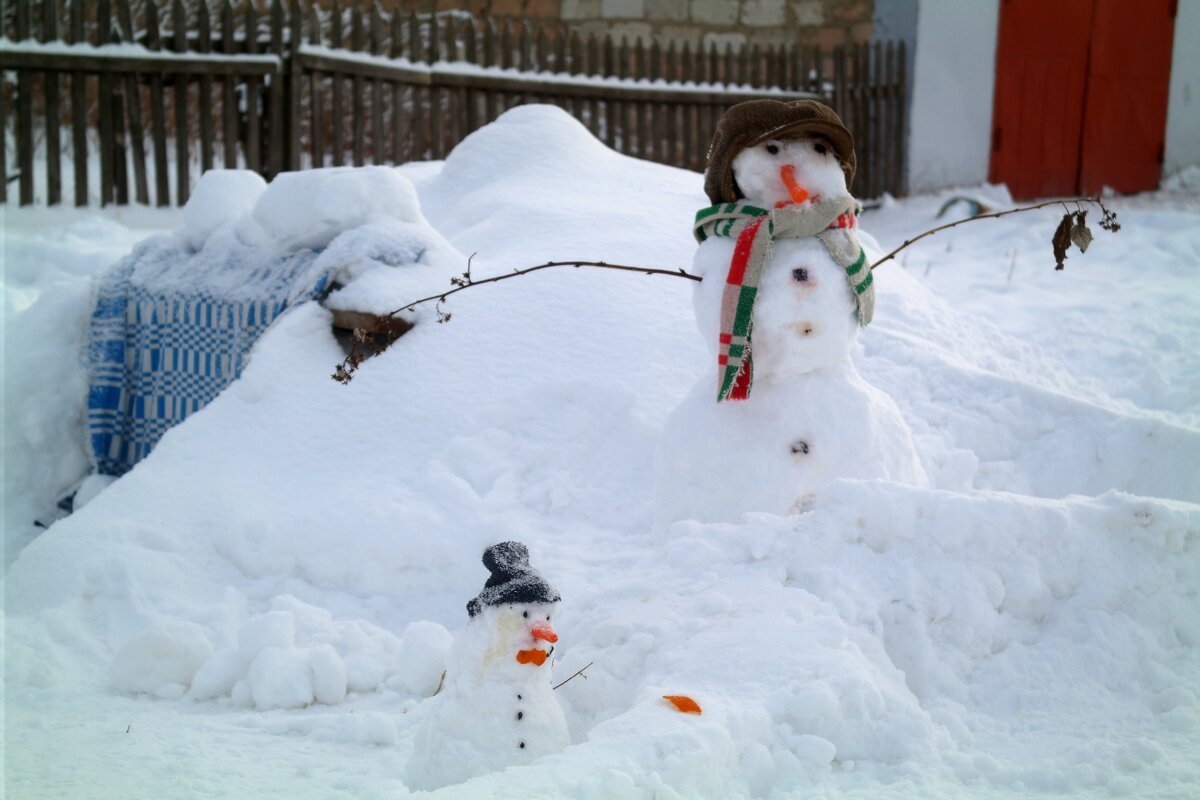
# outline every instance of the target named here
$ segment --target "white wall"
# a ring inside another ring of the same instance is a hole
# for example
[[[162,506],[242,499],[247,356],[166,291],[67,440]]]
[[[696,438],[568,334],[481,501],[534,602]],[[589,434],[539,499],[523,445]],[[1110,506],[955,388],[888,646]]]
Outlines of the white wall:
[[[999,7],[1000,0],[919,0],[912,100],[910,107],[909,140],[909,191],[914,193],[952,186],[978,184],[986,181],[990,151]],[[1200,0],[1184,0],[1189,4],[1200,5]]]
[[[1179,0],[1176,21],[1171,70],[1164,165],[1164,176],[1168,176],[1189,165],[1200,164],[1200,49],[1196,46],[1200,41],[1200,0]]]

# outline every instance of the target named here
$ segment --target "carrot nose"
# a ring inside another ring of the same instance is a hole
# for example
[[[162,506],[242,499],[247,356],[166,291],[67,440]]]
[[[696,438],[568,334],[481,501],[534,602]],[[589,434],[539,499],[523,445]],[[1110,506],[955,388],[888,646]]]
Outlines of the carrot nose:
[[[806,201],[809,196],[809,192],[797,182],[795,175],[795,166],[791,164],[782,166],[780,172],[781,178],[787,189],[793,202],[798,204]]]
[[[536,639],[545,641],[552,644],[558,642],[558,637],[551,626],[547,623],[541,623],[534,625],[531,629],[531,634]]]

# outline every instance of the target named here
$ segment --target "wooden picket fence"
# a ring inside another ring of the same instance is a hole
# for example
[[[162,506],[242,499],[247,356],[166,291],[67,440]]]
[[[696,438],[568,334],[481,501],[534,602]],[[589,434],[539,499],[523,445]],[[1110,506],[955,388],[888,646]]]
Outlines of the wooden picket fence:
[[[5,0],[0,8],[0,69],[4,70],[0,112],[0,200],[7,201],[10,181],[15,181],[20,204],[62,202],[65,163],[71,170],[74,202],[184,204],[195,176],[213,167],[246,168],[270,177],[281,171],[332,165],[390,164],[444,157],[462,138],[516,104],[551,103],[566,109],[607,145],[625,154],[701,171],[709,138],[721,114],[734,103],[757,98],[819,98],[834,106],[856,137],[859,169],[855,193],[864,197],[902,193],[906,102],[904,42],[843,47],[828,52],[797,46],[739,49],[621,41],[575,33],[563,26],[450,12],[441,14],[387,13],[355,3],[322,7],[298,0],[215,0],[100,0]],[[35,185],[35,158],[44,169],[42,192]],[[99,188],[94,195],[89,168],[97,166]]]

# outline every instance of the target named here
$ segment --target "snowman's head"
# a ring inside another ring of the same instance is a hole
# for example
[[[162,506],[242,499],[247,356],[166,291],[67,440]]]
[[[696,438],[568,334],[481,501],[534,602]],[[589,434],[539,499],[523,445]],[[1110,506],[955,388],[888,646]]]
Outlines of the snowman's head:
[[[519,665],[534,668],[542,666],[548,659],[558,639],[553,627],[552,620],[558,609],[558,603],[539,602],[535,603],[519,603],[488,606],[471,619],[471,625],[481,632],[486,645],[483,649],[482,660],[484,666],[498,665],[511,669]]]
[[[734,157],[732,164],[734,180],[747,202],[769,209],[807,202],[822,197],[841,197],[848,194],[845,173],[832,145],[825,138],[801,136],[784,136],[766,140],[745,148]]]
[[[802,189],[805,182],[813,184],[806,189],[808,195],[839,196],[846,194],[855,172],[856,161],[853,136],[832,109],[816,100],[786,102],[764,99],[739,103],[728,109],[719,122],[709,147],[705,177],[705,191],[713,205],[743,200],[764,206],[771,196],[770,208],[777,202],[796,202],[797,191],[785,190],[781,176],[790,159],[795,185]],[[836,183],[826,179],[824,169],[832,160],[842,172],[842,182]],[[740,176],[737,161],[742,155]]]
[[[530,565],[528,549],[522,543],[511,541],[490,546],[481,558],[491,574],[481,592],[466,605],[472,622],[487,642],[483,661],[489,662],[498,658],[541,667],[557,638],[551,625],[551,617],[560,599],[558,592]]]

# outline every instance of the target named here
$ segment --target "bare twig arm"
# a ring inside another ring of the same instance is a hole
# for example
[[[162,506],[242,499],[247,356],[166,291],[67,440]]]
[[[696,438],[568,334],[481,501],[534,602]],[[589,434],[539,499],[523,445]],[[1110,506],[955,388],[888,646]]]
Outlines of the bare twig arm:
[[[442,311],[441,304],[450,296],[471,287],[494,283],[543,270],[562,267],[583,268],[598,268],[650,275],[661,275],[699,281],[701,277],[680,269],[663,269],[611,263],[600,261],[552,261],[482,279],[474,279],[471,273],[471,259],[468,259],[467,269],[462,275],[450,278],[452,289],[415,300],[379,317],[375,324],[368,327],[355,329],[350,352],[344,360],[336,366],[333,379],[348,384],[359,365],[368,356],[363,351],[364,345],[370,345],[374,353],[383,352],[399,335],[395,323],[398,315],[413,310],[424,304],[436,301],[437,322],[450,321],[451,313]]]
[[[451,279],[455,287],[450,290],[413,301],[387,314],[389,318],[401,313],[414,310],[419,305],[436,300],[440,303],[449,296],[470,287],[493,283],[542,270],[559,267],[591,267],[639,273],[647,275],[662,275],[687,278],[698,282],[702,278],[680,269],[674,270],[615,264],[599,261],[560,261],[541,264],[521,269],[484,279],[476,280],[471,278],[469,271],[460,278]]]
[[[593,662],[589,662],[589,663],[573,674],[561,682],[552,687],[552,690],[556,690],[577,677],[582,675],[586,679],[587,676],[582,674],[595,663]]]
[[[1067,198],[1047,201],[1033,205],[1015,208],[1004,211],[987,213],[944,224],[925,231],[914,237],[905,241],[899,246],[872,264],[870,268],[875,269],[896,256],[899,252],[921,240],[936,233],[973,221],[991,218],[998,218],[1010,215],[1039,209],[1051,206],[1060,205],[1069,210],[1069,204],[1073,204],[1077,210],[1082,209],[1085,204],[1091,204],[1100,208],[1107,218],[1113,216],[1111,211],[1106,207],[1098,196]]]

